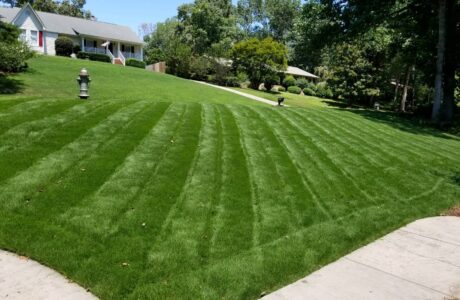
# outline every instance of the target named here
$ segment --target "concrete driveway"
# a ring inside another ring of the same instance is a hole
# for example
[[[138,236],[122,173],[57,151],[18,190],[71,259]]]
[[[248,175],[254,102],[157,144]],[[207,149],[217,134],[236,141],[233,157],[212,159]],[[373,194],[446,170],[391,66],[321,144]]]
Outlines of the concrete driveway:
[[[302,279],[265,297],[264,300],[299,299],[311,299],[320,300],[324,299],[359,300],[421,299],[460,300],[460,217],[437,217],[417,221],[390,234],[377,241],[354,252]]]

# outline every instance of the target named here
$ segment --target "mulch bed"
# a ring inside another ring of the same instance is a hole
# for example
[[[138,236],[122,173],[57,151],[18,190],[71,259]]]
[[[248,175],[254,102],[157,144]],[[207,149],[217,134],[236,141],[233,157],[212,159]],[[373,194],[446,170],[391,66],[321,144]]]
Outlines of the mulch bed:
[[[442,214],[444,216],[453,216],[460,217],[460,205],[459,205],[457,206],[456,206]]]

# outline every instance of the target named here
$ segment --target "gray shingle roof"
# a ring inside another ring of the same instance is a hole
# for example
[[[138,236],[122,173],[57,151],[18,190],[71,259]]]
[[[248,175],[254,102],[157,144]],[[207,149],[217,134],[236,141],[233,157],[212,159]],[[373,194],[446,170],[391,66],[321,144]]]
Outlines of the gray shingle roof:
[[[135,44],[143,44],[143,41],[135,34],[131,28],[125,26],[90,20],[37,11],[38,15],[44,24],[46,31],[69,35],[81,35],[116,41],[127,42]],[[0,7],[0,16],[5,17],[0,20],[8,22],[12,22],[15,17],[20,10],[20,8],[10,8]]]

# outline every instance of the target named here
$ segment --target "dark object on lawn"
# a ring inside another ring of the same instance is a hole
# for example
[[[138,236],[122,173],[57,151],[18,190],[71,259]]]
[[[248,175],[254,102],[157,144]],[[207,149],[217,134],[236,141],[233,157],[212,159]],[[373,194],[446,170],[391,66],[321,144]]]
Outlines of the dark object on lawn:
[[[79,94],[80,99],[88,99],[89,97],[88,88],[89,90],[89,84],[91,81],[88,71],[84,68],[80,71],[79,78],[78,76],[77,81],[80,86],[80,96]]]
[[[282,106],[285,100],[285,98],[283,97],[279,97],[278,100],[278,106]]]

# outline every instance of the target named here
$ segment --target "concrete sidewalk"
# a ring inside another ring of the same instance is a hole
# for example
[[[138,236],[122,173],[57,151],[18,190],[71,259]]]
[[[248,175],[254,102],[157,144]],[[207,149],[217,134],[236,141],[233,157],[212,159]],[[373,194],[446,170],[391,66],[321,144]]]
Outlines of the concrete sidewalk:
[[[272,101],[259,97],[253,95],[238,91],[234,90],[230,88],[220,86],[211,84],[209,83],[198,81],[194,81],[197,83],[198,83],[209,86],[239,95],[255,101],[261,102],[272,106],[278,106],[278,103],[273,101]],[[287,104],[282,106],[286,106],[287,108]]]
[[[30,300],[46,299],[87,300],[94,300],[98,299],[78,285],[70,282],[60,274],[34,261],[16,255],[11,253],[0,250],[0,299],[16,299],[21,300],[25,299]]]
[[[419,299],[460,300],[460,217],[436,217],[417,221],[388,235],[381,239],[346,256],[297,282],[267,296],[264,300],[299,299],[309,299],[320,300],[324,299],[359,300]]]

